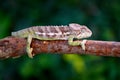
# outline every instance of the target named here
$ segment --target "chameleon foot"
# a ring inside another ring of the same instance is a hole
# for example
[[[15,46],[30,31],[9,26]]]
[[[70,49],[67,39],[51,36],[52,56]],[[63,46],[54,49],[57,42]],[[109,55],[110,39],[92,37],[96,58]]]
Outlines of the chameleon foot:
[[[27,48],[27,53],[30,58],[33,58],[32,52],[33,50],[33,48]]]
[[[85,44],[87,40],[83,40],[81,43],[81,46],[84,51],[85,49]]]
[[[68,44],[72,46],[77,46],[81,44],[81,42],[72,40],[74,39],[74,36],[70,36],[68,39]]]

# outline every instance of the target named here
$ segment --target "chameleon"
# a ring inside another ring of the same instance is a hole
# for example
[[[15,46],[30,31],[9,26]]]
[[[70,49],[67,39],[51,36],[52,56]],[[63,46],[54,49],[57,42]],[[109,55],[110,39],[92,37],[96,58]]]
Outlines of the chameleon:
[[[33,53],[32,55],[33,48],[30,47],[30,45],[32,41],[33,38],[35,38],[39,40],[68,40],[68,44],[71,46],[76,46],[80,45],[84,51],[85,49],[85,44],[87,40],[85,39],[82,41],[74,41],[74,39],[81,39],[90,37],[92,35],[92,31],[87,27],[83,25],[80,25],[76,23],[70,23],[69,25],[53,26],[34,26],[21,30],[14,32],[11,33],[11,35],[16,37],[27,38],[27,42],[26,51],[29,57],[32,58],[33,58]]]

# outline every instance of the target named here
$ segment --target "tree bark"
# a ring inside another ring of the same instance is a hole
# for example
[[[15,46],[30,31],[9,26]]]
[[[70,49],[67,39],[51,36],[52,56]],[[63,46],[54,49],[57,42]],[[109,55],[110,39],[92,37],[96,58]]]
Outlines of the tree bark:
[[[86,45],[85,43],[86,49],[84,50],[80,47],[82,46],[72,46],[68,45],[68,41],[66,40],[41,40],[33,39],[31,44],[31,48],[33,48],[33,53],[34,55],[42,53],[57,54],[55,53],[62,54],[85,54],[101,56],[107,56],[120,57],[120,42],[101,41],[91,40],[87,40]],[[19,57],[17,56],[20,56],[26,54],[26,46],[27,42],[26,39],[22,38],[12,37],[13,36],[5,38],[1,40],[0,41],[0,58]]]

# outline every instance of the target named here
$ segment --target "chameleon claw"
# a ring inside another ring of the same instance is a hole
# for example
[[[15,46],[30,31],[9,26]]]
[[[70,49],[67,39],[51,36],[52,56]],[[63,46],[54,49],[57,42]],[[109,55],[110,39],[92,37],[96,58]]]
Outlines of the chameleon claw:
[[[87,40],[83,40],[81,43],[81,46],[84,51],[85,49],[85,44]]]

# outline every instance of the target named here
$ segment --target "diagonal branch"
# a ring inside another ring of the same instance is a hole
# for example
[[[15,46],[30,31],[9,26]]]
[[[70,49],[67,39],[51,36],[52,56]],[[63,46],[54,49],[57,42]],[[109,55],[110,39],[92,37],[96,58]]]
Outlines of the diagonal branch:
[[[120,42],[117,42],[103,41],[87,40],[86,45],[86,51],[82,50],[81,46],[69,46],[67,40],[58,40],[46,41],[42,41],[35,39],[33,39],[31,46],[33,49],[33,53],[35,54],[44,53],[48,53],[52,54],[56,53],[63,54],[71,53],[74,54],[72,53],[81,54],[97,55],[100,56],[109,56],[120,57]],[[0,41],[0,58],[16,57],[19,56],[26,54],[26,39],[22,38],[12,37],[8,37],[6,38],[5,38],[1,40]]]

